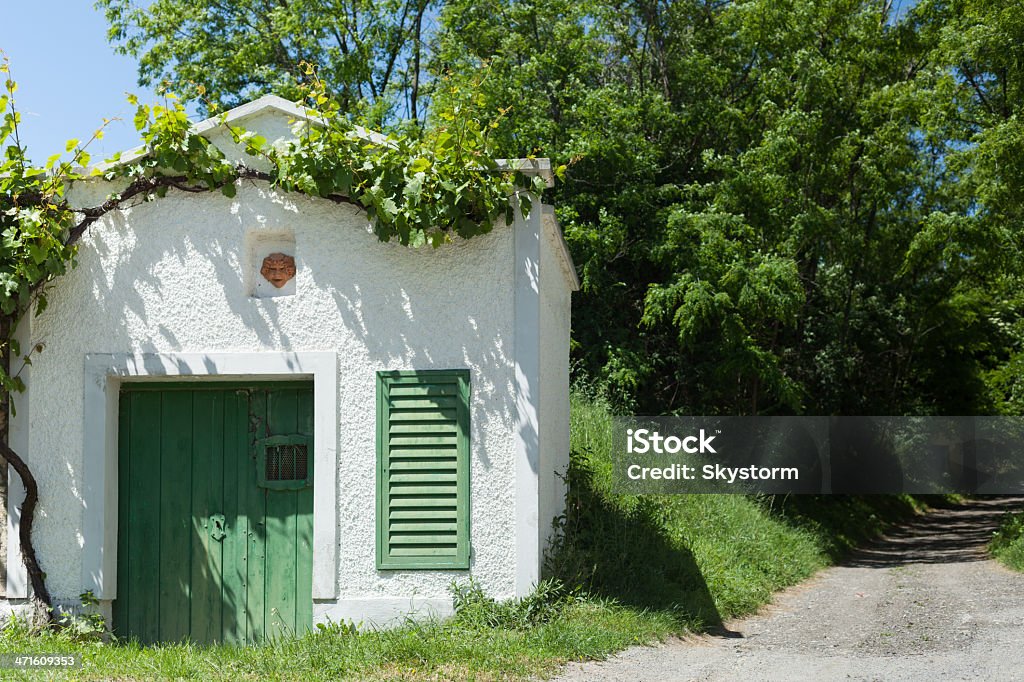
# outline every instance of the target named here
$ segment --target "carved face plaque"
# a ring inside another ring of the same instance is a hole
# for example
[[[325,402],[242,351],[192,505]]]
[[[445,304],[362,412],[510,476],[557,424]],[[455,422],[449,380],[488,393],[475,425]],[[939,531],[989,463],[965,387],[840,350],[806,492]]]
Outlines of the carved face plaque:
[[[281,253],[273,253],[264,258],[260,272],[263,277],[277,288],[279,289],[295,276],[296,272],[295,260],[292,256]]]

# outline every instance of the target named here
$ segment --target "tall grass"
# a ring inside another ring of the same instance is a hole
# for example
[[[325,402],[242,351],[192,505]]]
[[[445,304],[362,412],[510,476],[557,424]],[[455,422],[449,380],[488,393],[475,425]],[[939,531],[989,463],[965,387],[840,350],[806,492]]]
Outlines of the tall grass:
[[[562,538],[548,559],[549,572],[569,584],[580,584],[592,592],[629,604],[671,612],[681,624],[697,628],[718,625],[722,620],[748,613],[768,601],[777,589],[796,583],[841,557],[894,522],[916,513],[923,505],[909,496],[867,496],[617,495],[612,493],[613,412],[601,398],[577,387],[571,395],[572,466],[569,473],[570,493]]]
[[[457,617],[448,621],[411,622],[392,629],[329,628],[297,639],[284,639],[257,646],[202,646],[185,643],[143,647],[133,643],[108,644],[80,640],[63,632],[35,632],[16,625],[0,633],[0,653],[35,654],[77,654],[83,662],[81,668],[31,673],[0,669],[0,679],[166,680],[274,680],[317,681],[342,680],[498,680],[521,679],[537,675],[566,660],[603,657],[630,645],[665,637],[674,629],[670,617],[586,599],[566,606],[555,617],[520,627],[492,627]]]
[[[774,591],[802,580],[893,519],[914,511],[910,499],[831,497],[757,498],[734,495],[629,496],[611,494],[612,416],[607,404],[577,389],[571,399],[572,464],[568,473],[569,493],[561,538],[550,551],[545,567],[548,577],[531,596],[506,602],[494,601],[471,582],[452,586],[456,616],[445,621],[408,622],[391,630],[361,629],[343,625],[323,628],[307,636],[248,647],[177,644],[143,647],[131,642],[108,644],[75,636],[71,630],[39,633],[16,623],[0,633],[0,653],[77,653],[84,660],[83,668],[24,678],[254,680],[503,680],[542,675],[564,661],[603,657],[632,644],[648,643],[674,634],[717,627],[726,619],[747,613],[767,602]]]

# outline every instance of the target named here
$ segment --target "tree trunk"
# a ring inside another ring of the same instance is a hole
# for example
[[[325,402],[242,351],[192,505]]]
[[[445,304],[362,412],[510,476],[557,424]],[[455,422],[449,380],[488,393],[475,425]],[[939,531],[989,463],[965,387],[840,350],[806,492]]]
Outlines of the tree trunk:
[[[422,20],[428,4],[428,0],[423,0],[418,10],[414,23],[413,32],[413,54],[412,77],[410,96],[410,112],[411,118],[414,122],[418,122],[418,93],[420,82],[422,35]]]
[[[38,487],[35,479],[25,461],[5,443],[0,442],[0,454],[15,470],[21,480],[26,492],[22,507],[19,528],[19,535],[22,557],[26,567],[35,596],[46,608],[44,618],[47,623],[52,622],[52,600],[45,583],[44,575],[38,562],[32,540],[32,530],[35,509],[38,499]]]
[[[9,446],[8,442],[11,396],[5,392],[0,403],[0,409],[3,413],[2,431],[0,431],[0,457],[15,470],[21,480],[26,493],[21,509],[19,535],[22,558],[25,564],[36,600],[43,606],[39,610],[45,624],[53,623],[52,600],[45,583],[45,579],[37,558],[32,540],[32,530],[35,509],[38,499],[38,485],[26,462]],[[0,358],[5,372],[10,376],[11,353],[9,345],[6,345]],[[10,320],[4,320],[2,326],[4,332],[10,329]],[[8,481],[7,495],[10,491]]]

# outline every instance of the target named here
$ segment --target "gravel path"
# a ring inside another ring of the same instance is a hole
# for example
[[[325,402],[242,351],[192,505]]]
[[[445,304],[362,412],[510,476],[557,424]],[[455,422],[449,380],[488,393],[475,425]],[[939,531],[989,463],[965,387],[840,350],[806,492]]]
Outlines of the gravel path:
[[[974,502],[954,509],[939,510],[898,529],[840,566],[825,570],[806,583],[780,593],[773,604],[755,616],[728,623],[721,633],[649,647],[633,647],[606,661],[569,665],[557,679],[563,682],[733,680],[1024,680],[1024,575],[1011,572],[987,557],[984,548],[1004,511],[1024,505],[1024,497]]]

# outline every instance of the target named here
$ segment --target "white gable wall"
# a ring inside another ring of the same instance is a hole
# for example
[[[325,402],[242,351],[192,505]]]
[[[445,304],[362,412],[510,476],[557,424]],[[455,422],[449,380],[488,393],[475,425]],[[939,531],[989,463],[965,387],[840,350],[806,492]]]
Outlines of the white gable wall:
[[[172,191],[166,198],[114,214],[93,225],[83,239],[76,267],[52,288],[48,310],[23,330],[26,340],[46,344],[32,365],[26,408],[16,420],[28,419],[28,458],[40,485],[40,502],[34,537],[51,592],[58,599],[75,599],[82,590],[83,544],[94,541],[85,530],[83,484],[84,357],[96,353],[224,353],[335,352],[338,366],[338,553],[337,600],[318,604],[317,617],[356,617],[408,610],[410,601],[443,611],[449,607],[448,582],[468,576],[466,571],[377,571],[375,567],[375,374],[376,370],[470,368],[472,386],[471,436],[472,574],[488,592],[502,598],[515,593],[514,451],[513,294],[513,230],[499,227],[490,234],[434,250],[380,243],[368,230],[364,212],[296,194],[278,194],[263,183],[244,182],[233,200],[216,193],[188,195]],[[296,295],[265,299],[252,298],[245,287],[246,240],[255,232],[295,235]],[[24,592],[16,567],[12,561],[11,597]]]
[[[21,324],[21,347],[45,346],[22,375],[28,385],[11,425],[11,442],[34,469],[41,490],[34,539],[50,590],[58,601],[73,602],[88,588],[110,603],[116,582],[116,398],[118,382],[163,374],[256,374],[264,378],[297,371],[317,378],[317,440],[336,445],[336,489],[325,488],[320,447],[314,485],[314,542],[334,537],[333,547],[314,547],[314,619],[384,622],[407,613],[447,613],[451,608],[449,581],[473,576],[488,593],[500,598],[526,593],[538,578],[542,552],[550,540],[551,521],[565,506],[561,475],[568,465],[568,358],[570,293],[579,287],[551,209],[535,201],[535,214],[485,235],[433,250],[380,243],[368,228],[365,213],[353,207],[271,189],[266,183],[245,181],[233,200],[216,193],[186,194],[172,190],[166,198],[104,217],[82,239],[78,266],[54,285],[46,313]],[[471,567],[469,571],[377,571],[375,566],[376,370],[459,369],[471,370]],[[297,267],[293,295],[256,299],[252,295],[260,248],[292,243]],[[290,137],[292,122],[303,113],[279,98],[266,97],[228,113],[229,122],[258,132],[272,142]],[[28,590],[15,527],[22,495],[13,475],[8,502],[8,597],[25,597]],[[233,160],[261,168],[261,160],[247,158],[216,119],[196,127]],[[71,199],[79,205],[97,205],[115,188],[106,182],[78,184]],[[544,173],[546,159],[529,166]]]

